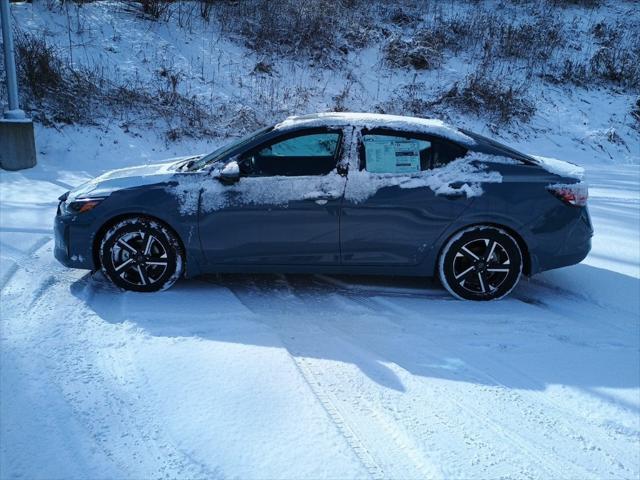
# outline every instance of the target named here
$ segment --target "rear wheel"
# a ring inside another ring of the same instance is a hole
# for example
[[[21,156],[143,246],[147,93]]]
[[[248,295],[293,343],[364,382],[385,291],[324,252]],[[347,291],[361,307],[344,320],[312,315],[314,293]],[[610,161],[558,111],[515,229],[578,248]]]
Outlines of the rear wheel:
[[[183,256],[181,246],[174,233],[165,226],[154,220],[140,217],[126,219],[117,223],[108,230],[101,241],[100,248],[101,268],[106,277],[118,286],[124,289],[142,292],[150,292],[166,289],[173,285],[182,274],[183,264]]]
[[[504,230],[495,227],[485,226],[475,226],[462,231],[452,237],[444,247],[440,257],[439,266],[439,276],[442,283],[449,292],[458,298],[468,300],[493,300],[502,298],[512,291],[518,282],[522,272],[523,260],[522,253],[516,240]]]

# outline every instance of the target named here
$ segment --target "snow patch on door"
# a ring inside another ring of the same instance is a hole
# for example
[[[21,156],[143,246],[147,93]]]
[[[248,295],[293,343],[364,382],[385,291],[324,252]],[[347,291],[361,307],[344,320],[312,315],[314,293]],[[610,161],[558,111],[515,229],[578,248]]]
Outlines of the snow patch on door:
[[[240,179],[237,183],[230,185],[225,185],[213,177],[203,178],[199,176],[194,176],[179,178],[177,184],[167,188],[179,201],[180,212],[185,215],[196,215],[200,202],[203,212],[209,212],[236,205],[260,205],[285,206],[292,201],[308,200],[312,201],[319,198],[340,198],[344,189],[345,178],[334,171],[326,175],[320,176],[301,176],[245,177]]]
[[[417,188],[428,187],[437,195],[461,194],[468,198],[483,195],[482,183],[502,183],[502,177],[499,171],[489,170],[489,163],[512,164],[519,164],[516,160],[473,152],[464,157],[453,161],[444,166],[411,174],[390,174],[374,173],[364,170],[349,172],[347,189],[345,195],[346,199],[355,203],[360,203],[374,195],[381,188],[397,186],[401,188]]]

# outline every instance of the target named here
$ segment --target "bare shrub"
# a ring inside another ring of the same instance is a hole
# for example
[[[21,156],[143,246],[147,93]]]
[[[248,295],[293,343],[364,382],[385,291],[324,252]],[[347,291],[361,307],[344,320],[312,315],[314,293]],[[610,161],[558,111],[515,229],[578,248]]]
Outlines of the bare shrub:
[[[46,125],[65,124],[98,124],[100,120],[119,118],[126,119],[135,115],[139,121],[153,122],[160,120],[166,124],[168,139],[174,139],[184,135],[196,137],[211,134],[211,126],[214,122],[213,116],[204,105],[195,98],[182,94],[177,90],[181,73],[162,68],[159,72],[160,81],[153,83],[116,83],[105,77],[102,70],[72,67],[64,62],[55,48],[48,44],[44,38],[20,31],[16,37],[17,68],[21,85],[22,103],[35,119]]]
[[[354,82],[350,75],[347,81],[339,93],[333,97],[334,104],[333,111],[339,112],[348,110],[346,107],[346,102],[349,98]]]
[[[605,81],[638,88],[640,85],[640,50],[633,51],[622,46],[617,46],[613,47],[602,47],[598,49],[590,59],[590,70],[593,75]]]
[[[563,43],[562,26],[556,22],[552,21],[550,17],[546,16],[534,22],[518,24],[505,24],[501,25],[497,34],[497,54],[507,58],[534,59],[545,60],[551,57],[552,53]]]
[[[36,98],[42,98],[49,90],[56,89],[63,83],[63,64],[59,58],[58,53],[54,47],[50,45],[41,37],[23,33],[18,33],[15,43],[16,51],[19,60],[18,67],[22,82],[33,94]]]
[[[257,62],[253,69],[253,73],[270,75],[274,72],[274,68],[272,64],[269,62],[265,60],[260,60],[262,61]]]
[[[391,30],[383,24],[377,23],[368,18],[363,18],[362,22],[351,22],[347,25],[343,38],[344,42],[339,48],[346,54],[351,48],[358,49],[366,47],[374,43],[380,42],[385,39],[389,38],[392,34]],[[345,53],[344,48],[348,49]]]
[[[200,0],[199,3],[200,10],[200,15],[205,21],[209,21],[211,13],[212,8],[216,0]]]
[[[290,56],[303,55],[317,59],[326,58],[332,52],[336,52],[340,42],[340,33],[343,29],[345,14],[358,9],[347,9],[358,2],[354,0],[284,0],[276,2],[268,0],[255,0],[242,2],[221,2],[217,5],[219,22],[226,28],[242,36],[249,47],[260,53],[273,53]]]
[[[551,83],[558,84],[572,84],[580,86],[585,86],[592,81],[590,75],[588,62],[582,60],[578,58],[565,58],[565,59],[552,65],[551,66],[546,73],[542,74],[542,78]]]
[[[517,120],[527,122],[536,110],[532,102],[527,96],[525,87],[509,85],[489,75],[484,71],[480,71],[466,77],[463,81],[457,82],[450,88],[435,96],[429,94],[427,87],[423,82],[415,82],[402,86],[393,94],[389,100],[376,106],[377,112],[424,117],[439,116],[437,117],[450,117],[451,109],[484,117],[499,124],[509,124]]]
[[[599,46],[590,59],[589,64],[590,74],[598,79],[625,86],[640,88],[640,44],[639,31],[630,31],[618,22],[614,25],[600,22],[592,28],[592,32]]]
[[[548,3],[553,6],[568,7],[575,6],[573,7],[578,7],[595,8],[599,7],[603,4],[603,0],[548,0]]]
[[[389,13],[388,20],[394,24],[404,27],[417,24],[418,18],[414,15],[409,14],[406,9],[400,7],[396,7]]]
[[[383,51],[386,64],[392,67],[403,68],[412,68],[418,70],[426,70],[436,68],[440,66],[442,62],[442,52],[432,45],[429,38],[425,35],[417,35],[408,40],[399,37],[393,37],[385,46]]]
[[[170,10],[171,4],[174,3],[174,0],[138,0],[142,9],[143,13],[153,19],[157,20],[166,19],[167,16]]]
[[[566,51],[555,60],[548,65],[541,77],[548,81],[559,84],[572,84],[584,87],[607,84],[640,90],[640,31],[631,29],[621,23],[611,24],[601,21],[594,25],[590,30],[595,40],[595,50],[582,52],[578,49],[571,51]]]
[[[420,31],[420,35],[424,38],[429,38],[432,45],[436,48],[443,50],[447,49],[455,52],[459,52],[464,48],[470,45],[477,34],[475,30],[476,26],[471,25],[471,17],[464,17],[459,15],[452,18],[434,17],[430,25],[424,28]],[[476,18],[476,21],[480,19]]]
[[[432,100],[426,100],[426,85],[422,82],[414,82],[403,86],[396,90],[389,100],[376,106],[377,112],[422,117],[428,117],[435,113],[437,113]]]
[[[631,113],[632,118],[635,120],[634,127],[634,128],[640,132],[640,96],[638,96],[636,100],[634,105],[632,106]]]
[[[429,106],[441,105],[450,106],[464,112],[469,112],[478,115],[486,115],[501,123],[509,123],[515,120],[528,121],[535,111],[534,105],[527,97],[524,87],[520,86],[506,85],[496,78],[491,77],[481,72],[467,76],[462,82],[457,82],[437,99],[429,104]]]

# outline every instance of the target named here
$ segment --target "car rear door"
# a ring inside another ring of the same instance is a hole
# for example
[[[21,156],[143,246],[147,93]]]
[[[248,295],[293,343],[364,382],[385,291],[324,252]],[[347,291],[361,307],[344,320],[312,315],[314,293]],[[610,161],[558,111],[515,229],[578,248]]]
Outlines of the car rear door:
[[[456,219],[473,201],[459,191],[436,195],[434,189],[438,182],[433,176],[450,161],[465,155],[466,149],[447,140],[421,134],[411,134],[392,130],[376,129],[371,131],[363,130],[358,136],[358,165],[350,166],[341,215],[341,261],[343,265],[387,265],[410,266],[419,264],[427,251],[448,225]]]
[[[223,187],[221,195],[219,186],[208,201],[205,188],[199,218],[200,237],[205,257],[210,265],[339,265],[339,214],[347,177],[338,173],[337,165],[342,156],[345,133],[343,129],[315,128],[284,133],[240,155],[238,160],[242,176],[237,183]],[[212,203],[216,208],[207,208]]]

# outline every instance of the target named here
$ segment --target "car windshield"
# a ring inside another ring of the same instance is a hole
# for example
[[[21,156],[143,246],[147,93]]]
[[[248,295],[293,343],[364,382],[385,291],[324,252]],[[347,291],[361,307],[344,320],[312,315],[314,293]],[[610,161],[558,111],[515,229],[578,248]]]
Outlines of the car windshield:
[[[249,143],[260,136],[272,130],[274,126],[268,126],[253,132],[236,140],[224,145],[189,165],[188,170],[196,170],[200,169],[225,157],[228,153]]]

